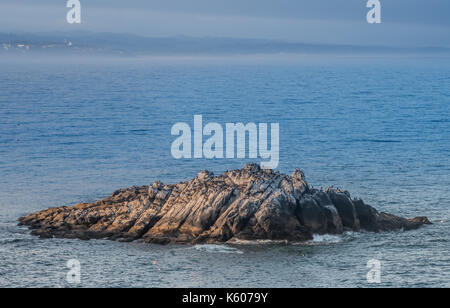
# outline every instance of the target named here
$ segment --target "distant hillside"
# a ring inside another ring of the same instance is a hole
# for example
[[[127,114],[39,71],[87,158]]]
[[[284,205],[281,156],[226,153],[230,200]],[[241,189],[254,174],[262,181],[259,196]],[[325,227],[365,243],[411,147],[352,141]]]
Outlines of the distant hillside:
[[[225,38],[214,38],[176,37],[154,38],[125,34],[78,32],[62,33],[57,32],[53,33],[40,33],[36,34],[26,33],[18,34],[0,33],[0,54],[8,53],[12,54],[19,53],[39,53],[44,54],[61,53],[90,54],[135,55],[234,55],[291,53],[312,54],[368,54],[417,53],[450,54],[450,49],[438,47],[416,48],[395,48],[379,46],[374,47],[342,45],[328,45],[297,43],[270,40]]]

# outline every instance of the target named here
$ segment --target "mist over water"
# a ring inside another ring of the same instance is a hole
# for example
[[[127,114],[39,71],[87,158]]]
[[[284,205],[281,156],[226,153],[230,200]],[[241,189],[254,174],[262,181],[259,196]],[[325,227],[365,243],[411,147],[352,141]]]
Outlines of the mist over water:
[[[367,286],[367,260],[378,259],[382,262],[382,286],[409,287],[431,287],[450,286],[449,244],[450,168],[450,66],[448,58],[311,57],[244,56],[239,58],[217,57],[163,57],[124,59],[19,58],[0,61],[0,286],[66,286],[66,262],[70,259],[81,260],[82,287],[282,287]],[[251,160],[174,160],[171,155],[171,126],[178,122],[193,123],[194,114],[201,114],[205,122],[280,123],[280,171],[289,174],[297,167],[304,170],[309,184],[319,188],[332,185],[344,188],[378,209],[407,217],[427,215],[435,224],[412,232],[346,234],[336,237],[318,236],[311,242],[288,246],[269,242],[240,242],[228,245],[168,246],[103,241],[43,240],[30,236],[26,229],[16,226],[18,217],[48,207],[86,202],[103,198],[119,188],[152,184],[156,179],[170,184],[190,179],[201,170],[208,169],[218,174],[226,170],[240,168]]]

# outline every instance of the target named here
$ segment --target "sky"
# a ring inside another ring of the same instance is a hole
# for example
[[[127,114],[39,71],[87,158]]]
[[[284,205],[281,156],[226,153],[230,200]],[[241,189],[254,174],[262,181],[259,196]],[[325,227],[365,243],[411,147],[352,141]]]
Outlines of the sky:
[[[450,0],[380,0],[382,7],[382,24],[367,24],[366,15],[369,10],[366,6],[368,0],[126,0],[80,0],[82,7],[81,16],[82,24],[67,24],[66,19],[67,11],[66,0],[0,0],[0,32],[43,32],[85,30],[97,32],[129,33],[152,37],[170,36],[223,37],[270,39],[299,42],[328,44],[377,45],[401,47],[418,47],[435,46],[450,47]]]

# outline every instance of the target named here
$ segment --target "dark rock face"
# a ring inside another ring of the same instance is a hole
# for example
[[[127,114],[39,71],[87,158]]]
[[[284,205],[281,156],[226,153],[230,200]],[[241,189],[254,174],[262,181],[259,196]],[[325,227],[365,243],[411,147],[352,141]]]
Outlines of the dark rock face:
[[[202,172],[193,180],[173,185],[165,185],[158,181],[152,185],[119,190],[106,199],[93,203],[53,208],[20,218],[19,222],[33,230],[32,234],[45,238],[56,237],[67,238],[92,239],[107,238],[113,240],[131,241],[141,239],[150,243],[166,244],[171,243],[224,242],[237,239],[248,240],[266,239],[293,242],[311,240],[314,233],[325,234],[339,234],[347,230],[358,231],[362,229],[373,232],[388,231],[399,229],[411,230],[430,223],[426,217],[419,217],[409,220],[390,214],[379,212],[359,199],[352,199],[347,191],[329,188],[325,191],[309,188],[302,171],[296,169],[291,177],[272,170],[263,170],[257,165],[251,164],[240,170],[229,171],[218,177],[207,171]]]

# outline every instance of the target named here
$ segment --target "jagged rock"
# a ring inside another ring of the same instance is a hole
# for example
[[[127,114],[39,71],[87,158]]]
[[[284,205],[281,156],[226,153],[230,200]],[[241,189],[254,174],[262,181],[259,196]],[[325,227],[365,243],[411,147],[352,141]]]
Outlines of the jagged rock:
[[[216,177],[208,171],[201,172],[193,180],[173,185],[165,185],[158,181],[150,186],[134,187],[116,191],[108,198],[94,203],[80,204],[73,207],[63,206],[46,210],[20,218],[19,223],[33,229],[32,234],[43,238],[58,237],[63,238],[94,239],[107,238],[112,240],[131,241],[140,239],[150,243],[166,244],[173,242],[187,243],[210,242],[224,242],[237,239],[250,240],[265,239],[295,242],[310,240],[314,233],[325,234],[339,234],[347,230],[358,231],[362,229],[373,232],[388,231],[399,229],[411,230],[430,223],[426,217],[419,217],[409,220],[390,214],[379,212],[359,199],[352,200],[348,192],[337,189],[329,188],[324,191],[310,188],[307,183],[303,172],[297,169],[290,176],[271,170],[264,170],[254,163],[239,170],[230,171]]]
[[[345,229],[356,231],[360,231],[360,222],[355,206],[352,201],[348,192],[335,189],[328,188],[326,191],[330,198],[333,204],[336,208],[342,220],[343,225]]]
[[[375,232],[379,230],[378,220],[377,218],[379,214],[377,210],[370,206],[366,204],[360,199],[355,199],[357,200],[353,200],[353,202],[360,225],[361,228],[366,230]]]
[[[407,220],[413,223],[423,224],[428,225],[432,225],[432,224],[427,217],[417,217],[413,218]]]
[[[324,233],[339,234],[343,233],[344,228],[341,217],[340,218],[339,213],[336,208],[333,204],[328,194],[322,191],[315,190],[313,194],[313,198],[322,209],[323,213],[325,214],[326,220],[326,228]]]
[[[297,216],[301,224],[305,226],[309,229],[314,233],[323,234],[327,232],[328,222],[326,215],[323,208],[318,205],[312,195],[306,195],[299,200],[299,206],[297,212]]]

